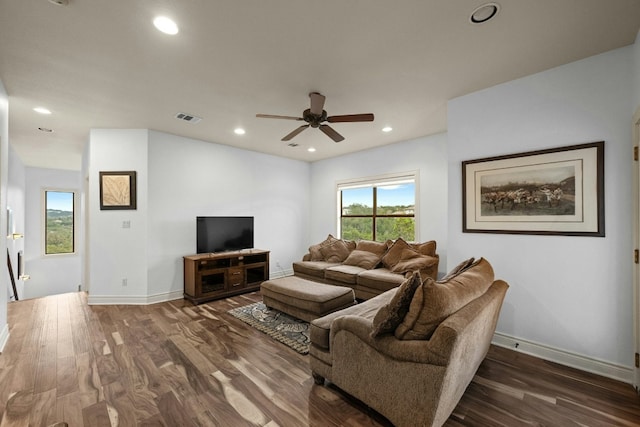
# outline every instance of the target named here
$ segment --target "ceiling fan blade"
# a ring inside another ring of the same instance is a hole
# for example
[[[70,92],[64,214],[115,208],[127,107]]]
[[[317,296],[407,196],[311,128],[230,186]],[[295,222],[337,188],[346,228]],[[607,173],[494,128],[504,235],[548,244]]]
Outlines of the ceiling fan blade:
[[[341,141],[345,138],[328,125],[319,125],[319,129],[328,136],[336,143]]]
[[[366,122],[374,120],[374,114],[370,113],[364,114],[343,115],[333,116],[327,117],[327,121],[331,123],[346,122]]]
[[[311,99],[310,106],[310,110],[311,114],[313,114],[317,116],[321,116],[323,111],[325,100],[325,96],[321,95],[321,93],[313,92],[309,94]]]
[[[302,125],[281,139],[281,141],[288,141],[290,140],[297,135],[310,126],[308,125]]]
[[[256,114],[256,117],[261,118],[266,118],[283,119],[292,120],[303,121],[304,119],[299,117],[289,116],[276,115],[260,114]]]

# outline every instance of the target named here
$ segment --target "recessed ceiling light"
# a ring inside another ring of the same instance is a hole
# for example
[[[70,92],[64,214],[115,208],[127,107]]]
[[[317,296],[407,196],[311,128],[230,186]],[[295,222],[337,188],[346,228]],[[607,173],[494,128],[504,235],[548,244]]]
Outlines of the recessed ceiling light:
[[[243,135],[247,132],[242,128],[236,128],[235,130],[234,128],[234,133],[238,135]]]
[[[310,147],[306,150],[309,152],[314,152],[317,150],[313,147]]]
[[[41,114],[48,115],[52,114],[51,111],[46,108],[42,107],[36,107],[32,109]]]
[[[159,16],[153,20],[154,26],[160,31],[166,34],[173,35],[177,34],[179,30],[177,25],[174,21],[169,18],[163,16]]]
[[[394,129],[392,128],[393,127],[387,126],[383,128],[382,129],[383,132],[387,132],[387,133],[392,131]]]
[[[472,13],[470,17],[470,22],[476,24],[480,24],[488,21],[495,17],[499,11],[500,7],[497,3],[487,3],[475,9]]]
[[[43,131],[41,132],[49,133],[53,132],[53,130],[48,128],[40,127],[38,127],[38,130]]]

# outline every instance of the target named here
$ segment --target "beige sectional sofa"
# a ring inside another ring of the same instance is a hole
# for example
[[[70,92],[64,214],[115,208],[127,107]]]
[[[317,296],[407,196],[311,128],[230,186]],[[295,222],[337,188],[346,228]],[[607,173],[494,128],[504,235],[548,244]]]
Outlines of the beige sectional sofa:
[[[423,282],[416,271],[398,287],[359,304],[311,321],[310,365],[316,384],[322,384],[326,379],[380,413],[398,427],[409,426],[441,426],[451,414],[487,353],[508,286],[506,282],[494,279],[493,268],[484,258],[477,261],[471,259],[462,263],[438,283],[429,277]]]
[[[324,283],[354,288],[356,298],[362,300],[374,297],[400,285],[405,279],[406,274],[419,270],[423,277],[437,278],[439,257],[436,253],[436,241],[430,241],[423,243],[409,243],[400,238],[394,241],[378,242],[363,240],[356,242],[337,239],[330,235],[324,241],[309,248],[309,253],[305,254],[302,260],[292,263],[295,276]]]

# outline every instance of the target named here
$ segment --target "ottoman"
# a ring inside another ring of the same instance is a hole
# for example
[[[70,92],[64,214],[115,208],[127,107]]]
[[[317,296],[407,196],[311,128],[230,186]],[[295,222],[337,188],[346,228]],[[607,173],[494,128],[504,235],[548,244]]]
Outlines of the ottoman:
[[[263,282],[260,286],[264,304],[268,307],[281,311],[295,317],[309,322],[332,312],[354,305],[355,301],[354,292],[352,288],[324,284],[294,276],[288,276]]]

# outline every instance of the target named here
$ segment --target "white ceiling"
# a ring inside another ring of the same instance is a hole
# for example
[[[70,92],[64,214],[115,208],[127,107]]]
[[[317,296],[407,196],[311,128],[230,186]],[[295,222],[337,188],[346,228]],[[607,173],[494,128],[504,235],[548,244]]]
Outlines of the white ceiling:
[[[46,0],[0,0],[0,77],[9,95],[9,142],[27,166],[80,170],[82,150],[91,128],[146,128],[306,161],[311,161],[446,131],[446,101],[474,91],[633,43],[640,27],[640,0],[499,0],[501,11],[493,21],[476,26],[469,22],[470,13],[485,0],[322,0],[229,0],[69,0],[68,6],[57,6]],[[337,144],[317,129],[308,129],[292,140],[300,145],[293,149],[280,139],[301,124],[294,121],[255,118],[256,113],[298,116],[309,106],[308,92],[319,91],[327,97],[325,108],[329,115],[375,113],[375,122],[331,124],[346,140]],[[152,26],[152,19],[159,14],[172,17],[181,28],[177,36],[163,35]],[[189,124],[173,118],[180,111],[204,118],[199,124]],[[40,105],[54,112],[46,117],[31,110]],[[243,137],[233,134],[238,125],[247,130]],[[37,127],[53,128],[54,133],[42,133]],[[391,133],[380,132],[387,125],[394,127]],[[306,151],[311,145],[318,150],[313,154]]]

